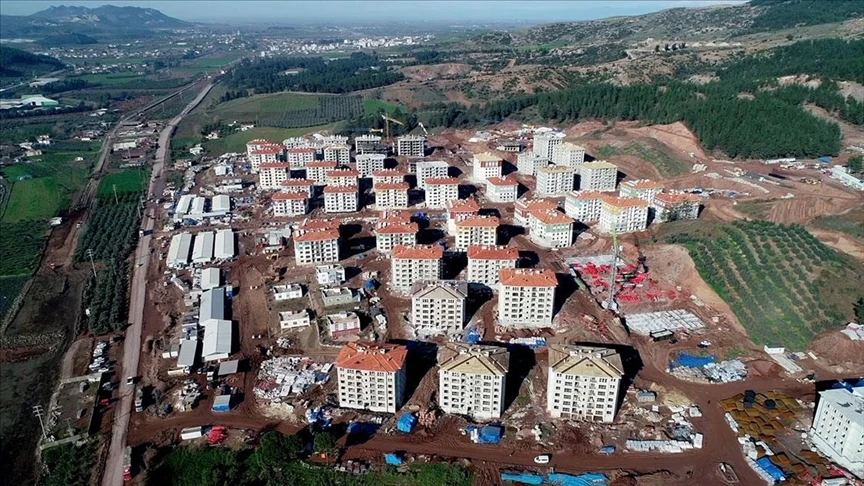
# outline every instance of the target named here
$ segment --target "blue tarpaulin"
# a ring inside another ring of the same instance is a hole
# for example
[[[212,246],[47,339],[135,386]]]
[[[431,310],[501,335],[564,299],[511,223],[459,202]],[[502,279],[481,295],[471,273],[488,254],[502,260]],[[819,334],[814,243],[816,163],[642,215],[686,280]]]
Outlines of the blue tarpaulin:
[[[818,157],[818,161],[824,163],[830,163],[832,160],[833,159],[829,156]]]
[[[377,288],[377,283],[374,279],[370,279],[365,282],[364,286],[366,290],[373,290]]]
[[[467,343],[474,344],[479,343],[481,338],[481,334],[477,328],[471,328],[466,334],[465,340]]]
[[[402,432],[408,433],[412,432],[417,423],[417,419],[415,414],[411,413],[407,413],[400,418],[397,423],[397,429]]]
[[[404,460],[398,455],[394,453],[389,453],[385,454],[385,460],[387,464],[392,465],[400,465],[404,464]]]
[[[598,451],[602,454],[612,454],[616,451],[616,447],[614,446],[606,446],[602,448]]]
[[[757,465],[771,476],[776,482],[784,481],[786,478],[782,470],[773,463],[768,456],[764,456],[756,461]]]
[[[379,425],[373,423],[363,422],[354,422],[349,425],[348,429],[348,433],[354,435],[367,437],[372,435],[376,432],[379,427]]]
[[[590,473],[576,476],[562,473],[552,473],[547,476],[548,481],[552,484],[564,486],[602,486],[608,484],[608,479],[605,475],[597,473]]]
[[[705,356],[698,356],[690,355],[686,353],[682,353],[670,363],[670,368],[683,367],[694,368],[701,367],[716,361],[716,357],[711,355]]]
[[[544,481],[543,476],[527,473],[502,473],[501,476],[502,481],[510,481],[524,484],[533,485],[541,485]]]
[[[500,442],[503,435],[503,427],[496,425],[488,425],[479,429],[477,433],[477,442],[487,444],[495,444]]]

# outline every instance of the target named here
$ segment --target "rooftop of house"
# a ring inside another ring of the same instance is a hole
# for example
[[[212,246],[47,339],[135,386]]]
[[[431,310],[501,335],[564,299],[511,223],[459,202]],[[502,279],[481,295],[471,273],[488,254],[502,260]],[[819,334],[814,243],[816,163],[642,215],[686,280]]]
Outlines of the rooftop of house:
[[[315,181],[308,179],[293,178],[284,180],[281,184],[282,186],[293,187],[307,187],[315,185]]]
[[[599,191],[574,191],[567,194],[567,199],[586,200],[601,200],[608,196],[608,193],[604,193]]]
[[[568,150],[579,151],[583,151],[587,150],[583,147],[574,143],[566,141],[562,143],[561,142],[560,147]]]
[[[509,268],[503,268],[500,272],[500,281],[503,285],[521,287],[556,287],[558,283],[555,272],[550,269]]]
[[[434,185],[457,185],[461,182],[459,178],[451,177],[443,177],[441,178],[426,178],[425,182],[427,186]]]
[[[260,163],[260,168],[263,172],[263,170],[274,169],[278,169],[282,170],[290,168],[289,164],[278,162],[266,162],[261,164]]]
[[[538,168],[538,173],[545,173],[549,174],[560,173],[570,173],[575,174],[575,169],[566,166],[552,165],[547,166]]]
[[[322,161],[312,161],[307,163],[306,166],[308,168],[327,168],[332,169],[338,167],[338,162],[336,161],[320,160]]]
[[[339,236],[339,232],[337,230],[329,229],[321,229],[315,230],[307,231],[294,237],[295,242],[312,242],[319,241],[338,240]]]
[[[252,155],[262,155],[277,154],[282,152],[283,148],[281,145],[263,145],[265,146],[260,146],[256,149],[251,152]]]
[[[538,220],[545,224],[565,224],[574,223],[575,220],[556,209],[554,210],[533,210],[529,213],[530,217]]]
[[[360,176],[360,173],[356,170],[344,168],[342,169],[335,169],[327,171],[327,177],[351,177],[356,178]]]
[[[319,229],[332,229],[339,230],[341,223],[339,220],[327,218],[322,218],[310,219],[306,218],[297,228],[298,232],[318,230]]]
[[[515,202],[514,207],[517,210],[527,211],[542,210],[557,210],[558,206],[558,202],[547,199],[520,199]]]
[[[662,189],[663,185],[659,182],[646,179],[639,179],[637,180],[630,180],[626,181],[621,184],[622,187],[627,187],[637,189]]]
[[[388,177],[399,176],[403,177],[407,175],[407,172],[397,168],[391,169],[384,169],[376,170],[372,172],[373,177]]]
[[[296,154],[312,154],[317,153],[317,149],[312,147],[299,147],[295,148],[287,149],[287,153]]]
[[[398,224],[411,222],[413,212],[409,210],[388,210],[383,212],[377,222],[377,226],[380,227],[390,224]]]
[[[515,179],[507,177],[491,177],[487,179],[487,183],[496,186],[518,186],[518,182]]]
[[[420,230],[417,223],[410,223],[400,222],[402,223],[389,224],[377,228],[375,233],[382,234],[409,234],[407,233],[415,234]]]
[[[499,218],[494,216],[471,216],[456,222],[456,227],[486,227],[497,228],[500,224]]]
[[[701,200],[698,195],[679,192],[664,192],[656,195],[654,199],[656,202],[668,204],[697,203]]]
[[[470,245],[467,250],[468,259],[489,260],[518,260],[519,256],[519,251],[517,247],[509,246],[483,245]]]
[[[392,182],[388,183],[380,183],[374,184],[374,190],[399,190],[406,191],[410,188],[410,184],[406,182]]]
[[[412,290],[412,298],[445,299],[463,299],[467,298],[468,292],[468,285],[466,281],[449,280],[447,281],[424,281],[415,283]]]
[[[328,185],[324,187],[324,194],[341,193],[357,193],[358,191],[357,186],[338,186]]]
[[[591,162],[587,162],[582,165],[582,169],[616,169],[617,171],[617,166],[606,161],[595,161]]]
[[[446,205],[447,209],[449,213],[475,213],[479,212],[480,208],[479,204],[476,200],[472,199],[466,199],[462,200],[447,201]]]
[[[484,162],[496,162],[500,163],[502,160],[502,158],[496,155],[489,152],[481,152],[483,153],[474,154],[473,158],[477,161]]]
[[[392,259],[430,259],[439,260],[443,258],[443,248],[438,245],[398,245],[393,248],[391,255]]]
[[[618,208],[642,207],[646,208],[650,205],[648,202],[640,198],[628,197],[622,197],[610,196],[603,199],[604,204],[607,205]]]
[[[308,197],[306,193],[300,192],[280,192],[273,194],[272,199],[274,201],[301,200],[305,200]]]
[[[450,342],[440,348],[438,359],[440,371],[455,373],[498,376],[505,376],[509,367],[509,353],[506,348],[502,347]]]
[[[338,355],[335,364],[337,368],[341,368],[368,371],[397,372],[404,367],[408,351],[407,347],[400,345],[363,342],[354,342],[343,346]]]
[[[549,349],[549,366],[559,373],[580,376],[620,379],[624,375],[624,371],[620,354],[614,349],[590,346],[568,345],[551,345]]]

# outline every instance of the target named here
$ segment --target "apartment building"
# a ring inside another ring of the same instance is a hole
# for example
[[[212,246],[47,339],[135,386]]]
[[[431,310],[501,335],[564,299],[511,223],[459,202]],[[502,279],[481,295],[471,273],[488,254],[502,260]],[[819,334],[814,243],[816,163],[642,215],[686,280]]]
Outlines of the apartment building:
[[[473,245],[468,247],[467,252],[468,261],[467,272],[467,282],[482,284],[493,289],[497,289],[500,281],[500,273],[503,268],[515,268],[519,257],[519,253],[518,248],[510,246],[480,245]]]
[[[282,192],[292,192],[305,194],[307,198],[311,198],[313,194],[315,182],[313,180],[309,179],[289,178],[282,181],[280,188]]]
[[[637,198],[642,199],[650,204],[653,202],[655,196],[663,191],[663,186],[658,182],[645,179],[641,179],[639,180],[629,180],[620,184],[619,189],[619,193],[621,197]]]
[[[573,242],[573,226],[574,220],[556,209],[557,210],[540,210],[529,212],[529,238],[536,244],[548,248],[559,248],[571,246]]]
[[[532,152],[537,156],[548,160],[552,159],[555,147],[561,145],[563,141],[563,134],[551,133],[542,133],[534,135],[533,146]]]
[[[290,137],[283,140],[282,144],[286,149],[301,148],[309,148],[313,146],[309,139],[302,137]]]
[[[356,165],[356,169],[359,173],[359,177],[364,178],[372,177],[375,171],[384,170],[384,166],[386,155],[382,154],[366,153],[368,154],[359,154],[355,156]]]
[[[393,169],[381,169],[373,171],[372,175],[373,181],[373,187],[378,184],[385,183],[398,183],[405,182],[405,178],[408,173],[400,169]]]
[[[598,226],[598,230],[602,232],[609,233],[615,232],[619,234],[625,233],[642,231],[646,229],[647,225],[649,209],[649,203],[641,199],[636,198],[618,197],[606,197],[602,203],[600,217]]]
[[[328,185],[324,187],[324,200],[325,206],[324,208],[326,213],[333,213],[356,212],[358,209],[358,201],[359,195],[357,186],[346,186]]]
[[[266,162],[259,165],[258,176],[259,180],[258,189],[263,190],[270,190],[280,188],[283,181],[289,178],[289,165],[281,162]]]
[[[698,218],[700,206],[700,200],[699,196],[693,194],[673,192],[667,193],[663,192],[656,195],[653,199],[652,208],[654,211],[654,221],[659,222],[665,222],[677,220],[693,220]]]
[[[473,175],[474,180],[481,181],[486,181],[493,177],[502,177],[502,159],[494,154],[487,152],[483,153],[475,154],[472,161]]]
[[[599,221],[603,201],[609,194],[596,191],[576,191],[567,194],[565,201],[565,213],[570,217],[583,223],[589,223]]]
[[[315,161],[318,151],[316,148],[310,147],[299,147],[286,150],[286,159],[291,169],[298,170],[307,168],[309,164]]]
[[[374,185],[374,189],[376,209],[380,210],[403,209],[407,209],[408,205],[408,192],[410,185],[406,182],[394,182],[390,183],[379,183]]]
[[[321,138],[319,143],[323,146],[330,145],[348,145],[349,136],[339,135],[326,135]]]
[[[427,280],[440,280],[441,276],[443,255],[443,248],[438,245],[397,245],[391,251],[391,284],[394,289],[404,293],[409,293],[416,282]]]
[[[433,209],[445,209],[448,202],[458,200],[459,196],[459,189],[460,179],[447,177],[441,178],[430,178],[425,180],[425,198],[426,208]]]
[[[251,168],[251,173],[256,173],[259,171],[261,164],[278,162],[284,148],[280,145],[264,145],[248,153],[248,158]]]
[[[274,216],[281,217],[290,217],[304,215],[308,213],[308,199],[306,194],[298,192],[277,192],[272,197],[272,206]]]
[[[475,199],[466,199],[462,200],[458,199],[449,201],[446,205],[448,221],[447,220],[448,234],[455,237],[456,235],[456,223],[466,218],[479,215],[480,206]]]
[[[555,165],[567,167],[578,171],[578,169],[585,161],[584,159],[586,151],[584,147],[568,142],[564,142],[553,147],[553,151],[551,161]]]
[[[263,147],[268,146],[272,146],[279,145],[269,140],[263,139],[255,139],[247,142],[246,146],[247,156],[252,154],[250,153],[254,151],[259,150]]]
[[[355,137],[354,141],[356,154],[361,155],[377,154],[386,155],[387,153],[387,145],[382,142],[382,137],[380,136],[368,134],[363,134]]]
[[[327,230],[334,230],[338,232],[341,226],[341,222],[336,219],[321,218],[309,219],[307,218],[296,227],[295,234],[300,235],[310,231]]]
[[[394,247],[401,245],[416,245],[416,236],[419,228],[417,223],[409,222],[403,222],[405,223],[389,224],[382,226],[378,226],[375,232],[376,240],[376,247],[379,252],[386,254],[390,253]]]
[[[499,419],[504,410],[506,383],[506,377],[509,367],[509,353],[505,347],[489,346],[450,342],[440,348],[438,359],[439,365],[439,389],[438,396],[439,406],[444,413],[466,415],[478,421]]]
[[[327,185],[328,181],[327,175],[329,171],[336,169],[338,163],[335,161],[329,161],[325,160],[323,161],[314,161],[307,163],[306,167],[307,179],[313,180],[316,185]]]
[[[538,196],[561,196],[574,189],[575,177],[576,174],[573,168],[563,166],[549,165],[538,169],[536,177],[536,192]]]
[[[332,229],[317,229],[315,230],[309,230],[294,236],[295,256],[296,264],[301,265],[327,263],[339,262],[339,234],[338,230]]]
[[[416,163],[415,171],[418,189],[426,189],[426,181],[431,178],[447,178],[448,176],[450,166],[445,161],[420,161]]]
[[[525,328],[536,328],[551,327],[553,319],[554,305],[557,280],[555,273],[549,269],[503,268],[500,272],[498,307],[498,321],[501,326],[520,329]]]
[[[454,335],[462,331],[466,320],[466,302],[468,291],[467,283],[463,281],[423,281],[415,284],[412,294],[412,302],[411,325],[419,336]]]
[[[346,165],[350,163],[350,146],[343,144],[332,144],[330,145],[326,145],[323,149],[323,156],[324,160],[335,160],[341,165]]]
[[[617,180],[618,168],[613,164],[603,161],[598,161],[585,163],[579,168],[580,180],[580,184],[579,189],[585,191],[585,190],[605,192],[611,192],[615,191]]]
[[[864,387],[860,385],[829,389],[819,392],[819,399],[812,427],[810,431],[810,437],[817,450],[841,466],[847,469],[859,478],[864,477]]]
[[[538,156],[533,152],[528,152],[517,155],[517,171],[526,175],[536,176],[538,170],[550,164],[550,159],[545,157]]]
[[[397,144],[396,151],[398,156],[405,157],[421,157],[425,155],[426,138],[424,136],[414,135],[406,135],[397,138]]]
[[[519,184],[515,179],[508,177],[492,177],[486,180],[486,197],[490,202],[503,203],[514,203],[518,197],[518,188]]]
[[[374,412],[395,413],[403,404],[406,380],[406,361],[408,352],[407,347],[400,345],[363,342],[353,342],[342,347],[335,361],[337,373],[339,407],[366,410]]]
[[[497,233],[500,222],[499,218],[492,216],[472,216],[462,219],[455,223],[456,227],[455,247],[459,250],[464,251],[473,245],[495,245],[497,242]]]
[[[549,350],[549,366],[547,382],[547,410],[552,417],[604,423],[610,423],[614,421],[624,371],[620,354],[613,349],[599,347],[574,345],[550,345]]]
[[[357,187],[359,182],[360,173],[356,170],[345,168],[340,169],[332,169],[327,171],[327,186],[352,187]]]
[[[514,205],[514,222],[518,225],[525,227],[528,227],[529,221],[529,214],[534,211],[557,210],[559,206],[557,202],[553,200],[543,199],[520,199]]]

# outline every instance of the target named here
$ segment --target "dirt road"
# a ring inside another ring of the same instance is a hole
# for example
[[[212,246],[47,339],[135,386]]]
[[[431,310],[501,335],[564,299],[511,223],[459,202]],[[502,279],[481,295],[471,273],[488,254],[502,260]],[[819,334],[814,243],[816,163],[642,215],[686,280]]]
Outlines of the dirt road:
[[[110,445],[102,482],[103,486],[117,486],[123,484],[123,451],[125,447],[135,388],[126,383],[125,376],[137,376],[141,347],[141,335],[146,294],[146,277],[150,259],[149,254],[151,235],[146,235],[139,239],[134,258],[141,266],[134,267],[130,290],[129,326],[125,335],[122,371],[118,371],[121,381],[119,391],[120,400],[115,411]],[[148,197],[154,196],[154,188],[162,176],[163,168],[167,164],[170,151],[170,140],[174,131],[186,114],[197,106],[209,92],[213,85],[208,83],[202,90],[178,116],[171,120],[161,133],[155,162],[152,169]],[[152,231],[156,221],[150,217],[145,217],[141,228]],[[155,208],[155,203],[151,203],[145,213],[150,215]]]

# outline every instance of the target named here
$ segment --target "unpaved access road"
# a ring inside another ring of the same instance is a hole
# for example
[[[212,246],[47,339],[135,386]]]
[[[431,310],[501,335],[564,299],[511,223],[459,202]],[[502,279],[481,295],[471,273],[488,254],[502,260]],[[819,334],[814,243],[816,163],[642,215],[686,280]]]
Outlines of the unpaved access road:
[[[150,235],[140,237],[135,253],[135,261],[142,265],[134,267],[130,290],[129,325],[125,334],[122,370],[117,372],[121,379],[119,390],[119,402],[115,411],[110,444],[102,481],[103,486],[118,486],[123,484],[123,459],[129,422],[132,411],[135,387],[126,383],[125,376],[137,376],[141,347],[141,337],[146,291],[146,277],[149,263]],[[201,91],[179,115],[170,121],[160,134],[159,144],[148,190],[148,199],[154,195],[154,188],[162,177],[163,169],[167,163],[170,152],[170,141],[174,131],[184,117],[201,102],[213,87],[212,83],[206,85]],[[142,223],[142,230],[153,230],[155,223],[153,218],[145,216]],[[144,214],[153,214],[156,204],[151,202]]]

